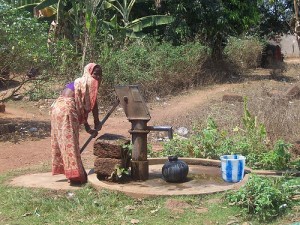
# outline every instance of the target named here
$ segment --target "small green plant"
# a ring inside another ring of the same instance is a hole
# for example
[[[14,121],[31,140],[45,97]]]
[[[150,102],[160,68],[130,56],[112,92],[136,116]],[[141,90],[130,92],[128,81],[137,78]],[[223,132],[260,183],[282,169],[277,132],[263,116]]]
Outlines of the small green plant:
[[[219,158],[219,156],[224,152],[220,152],[221,148],[220,147],[222,144],[225,138],[226,133],[222,132],[220,132],[215,121],[211,118],[208,118],[207,125],[208,126],[201,131],[199,136],[196,136],[196,141],[200,143],[199,149],[196,149],[195,156],[198,157],[210,158],[214,159]]]
[[[266,169],[279,170],[283,170],[289,168],[290,165],[289,164],[291,159],[291,155],[288,150],[292,147],[292,145],[288,143],[286,143],[282,140],[278,140],[275,145],[273,150],[263,154],[263,157],[261,161],[262,165],[262,167]]]
[[[299,161],[292,162],[289,150],[293,145],[286,143],[282,140],[278,140],[272,149],[269,142],[264,124],[258,123],[257,118],[249,112],[247,104],[247,97],[244,100],[244,114],[242,118],[243,128],[237,127],[234,130],[234,135],[229,135],[227,131],[223,130],[219,130],[217,125],[213,118],[208,118],[206,127],[202,129],[194,125],[193,134],[188,138],[184,138],[174,134],[174,139],[164,144],[164,150],[158,154],[162,156],[176,155],[180,157],[189,157],[204,158],[219,159],[220,156],[226,154],[239,154],[246,156],[247,166],[248,166],[254,169],[268,169],[283,170],[292,168],[296,169],[299,168]]]
[[[244,131],[246,137],[250,144],[250,148],[249,151],[252,152],[264,152],[266,151],[266,147],[265,143],[267,142],[267,133],[264,124],[259,124],[256,116],[252,116],[249,111],[247,103],[248,103],[247,97],[245,97],[244,100],[244,115],[242,119],[243,125],[245,130]]]
[[[231,203],[241,207],[249,214],[257,216],[259,220],[264,221],[271,220],[284,213],[286,209],[291,207],[292,203],[292,197],[295,191],[292,187],[291,183],[285,177],[275,178],[263,178],[256,175],[251,175],[246,185],[239,190],[235,192],[231,192],[226,195],[226,199]]]
[[[263,49],[263,42],[256,37],[250,36],[246,37],[242,37],[240,38],[234,37],[230,37],[226,46],[224,50],[225,55],[233,62],[236,63],[244,68],[255,68],[260,65],[259,64],[261,57],[261,53]]]
[[[127,168],[122,167],[119,165],[115,165],[115,170],[112,172],[110,177],[108,177],[108,180],[111,180],[115,182],[121,181],[124,177],[129,175],[129,172]]]
[[[194,145],[191,141],[190,139],[180,137],[179,135],[175,134],[174,135],[173,139],[165,143],[164,144],[164,148],[162,152],[161,153],[160,152],[161,156],[166,156],[175,155],[179,157],[191,157],[191,153],[192,153],[194,149]]]
[[[56,90],[50,85],[54,83],[52,81],[52,83],[48,81],[42,79],[38,79],[34,81],[33,80],[32,86],[33,84],[33,88],[25,94],[29,97],[30,102],[31,101],[37,101],[41,99],[54,99],[58,97],[59,95],[59,91]]]

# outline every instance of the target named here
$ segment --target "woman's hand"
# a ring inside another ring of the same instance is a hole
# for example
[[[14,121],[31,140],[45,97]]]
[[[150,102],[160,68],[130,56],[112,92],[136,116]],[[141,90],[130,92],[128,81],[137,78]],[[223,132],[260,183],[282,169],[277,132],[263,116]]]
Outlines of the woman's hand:
[[[86,132],[92,135],[94,139],[98,134],[98,131],[95,129],[91,129],[90,125],[87,123],[84,124]]]
[[[100,131],[102,128],[102,124],[99,120],[98,122],[95,122],[95,124],[94,129],[98,131]]]
[[[94,129],[90,129],[90,131],[88,133],[92,135],[93,139],[94,138],[98,135],[98,131]]]

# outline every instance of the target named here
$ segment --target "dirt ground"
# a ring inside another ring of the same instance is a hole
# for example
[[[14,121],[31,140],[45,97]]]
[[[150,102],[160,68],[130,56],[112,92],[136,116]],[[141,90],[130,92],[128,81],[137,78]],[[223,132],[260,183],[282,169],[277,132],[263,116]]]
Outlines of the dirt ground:
[[[6,121],[20,124],[18,133],[12,133],[9,142],[4,139],[0,139],[0,173],[19,168],[23,168],[41,164],[49,164],[51,161],[50,136],[50,127],[49,104],[41,104],[22,100],[17,101],[11,101],[6,104],[6,113],[0,113],[0,121]],[[216,104],[221,103],[223,95],[229,93],[234,93],[241,94],[245,90],[254,90],[258,87],[262,86],[267,87],[271,90],[283,88],[286,89],[298,83],[299,75],[296,70],[293,76],[297,78],[290,82],[286,82],[282,80],[269,80],[270,70],[264,69],[256,69],[252,78],[239,83],[232,83],[216,85],[189,91],[178,96],[161,99],[157,98],[155,102],[147,104],[150,112],[151,119],[147,125],[172,125],[175,131],[179,127],[186,126],[188,122],[195,119],[198,111],[203,110],[203,107],[208,107],[211,103]],[[99,134],[100,135],[106,133],[118,134],[130,138],[128,131],[131,126],[121,108],[117,108],[111,116],[106,122]],[[92,168],[94,157],[92,153],[93,145],[92,141],[82,154],[83,161],[86,168]],[[80,141],[81,145],[90,137],[83,129],[80,134]],[[153,143],[154,148],[158,147],[162,144],[154,140],[154,133],[149,140]],[[286,61],[292,65],[300,63],[300,59],[287,59]],[[104,118],[105,112],[101,112],[100,118]]]

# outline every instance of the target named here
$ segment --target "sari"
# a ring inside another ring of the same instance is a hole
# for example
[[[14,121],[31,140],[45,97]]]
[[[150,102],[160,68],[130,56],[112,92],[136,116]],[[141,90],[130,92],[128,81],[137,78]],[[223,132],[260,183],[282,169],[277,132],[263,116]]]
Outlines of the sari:
[[[90,63],[85,67],[83,76],[81,78],[77,78],[74,83],[75,89],[74,97],[59,96],[51,108],[51,137],[52,159],[52,175],[60,174],[64,174],[70,181],[74,181],[84,183],[87,181],[87,176],[83,166],[80,154],[79,139],[79,131],[80,125],[87,122],[88,114],[93,108],[96,102],[98,89],[98,81],[92,77],[92,72],[96,64]]]

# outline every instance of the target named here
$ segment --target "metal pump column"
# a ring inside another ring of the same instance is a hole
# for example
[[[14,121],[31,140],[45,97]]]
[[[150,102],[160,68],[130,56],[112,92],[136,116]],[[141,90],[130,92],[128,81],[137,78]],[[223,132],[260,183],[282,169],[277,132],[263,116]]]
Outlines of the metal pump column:
[[[137,85],[130,85],[128,86],[116,86],[115,90],[121,105],[128,119],[131,123],[131,130],[129,130],[132,136],[132,140],[133,148],[132,152],[131,171],[131,175],[134,180],[147,180],[149,176],[149,169],[147,157],[147,134],[150,132],[147,128],[147,123],[151,118],[147,107],[140,93]]]

